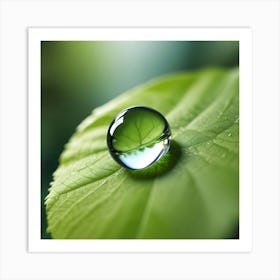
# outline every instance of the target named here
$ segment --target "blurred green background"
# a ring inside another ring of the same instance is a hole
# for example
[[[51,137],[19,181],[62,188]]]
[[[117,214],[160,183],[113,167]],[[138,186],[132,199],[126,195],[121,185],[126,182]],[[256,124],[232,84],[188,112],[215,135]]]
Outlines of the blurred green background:
[[[58,160],[63,148],[79,123],[95,108],[103,104],[127,90],[158,76],[179,71],[187,71],[210,67],[233,67],[239,65],[239,41],[233,41],[118,41],[111,42],[91,41],[42,41],[41,46],[41,172],[41,238],[52,238],[46,231],[47,225],[44,203],[52,176],[58,165]]]

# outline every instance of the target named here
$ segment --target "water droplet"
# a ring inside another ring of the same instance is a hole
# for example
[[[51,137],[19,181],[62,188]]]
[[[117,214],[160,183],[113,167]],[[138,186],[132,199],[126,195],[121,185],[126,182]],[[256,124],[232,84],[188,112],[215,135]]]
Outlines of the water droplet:
[[[228,136],[231,137],[232,135],[232,133],[228,133]]]
[[[134,106],[126,109],[119,113],[112,122],[109,127],[107,135],[107,144],[111,155],[121,165],[129,169],[139,170],[147,167],[158,161],[162,156],[168,152],[170,146],[171,136],[171,131],[168,123],[162,114],[152,108],[141,106]]]

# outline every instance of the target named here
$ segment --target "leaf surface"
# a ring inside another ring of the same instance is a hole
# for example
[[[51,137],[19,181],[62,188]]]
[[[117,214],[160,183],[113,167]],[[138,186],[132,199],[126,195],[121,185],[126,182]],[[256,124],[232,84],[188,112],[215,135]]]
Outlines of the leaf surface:
[[[239,79],[238,70],[209,69],[190,73],[181,73],[164,77],[133,89],[93,111],[91,115],[82,122],[64,149],[46,200],[48,223],[48,230],[55,239],[124,239],[137,238],[161,239],[238,238],[239,210]],[[169,122],[172,133],[172,142],[170,150],[160,161],[151,167],[140,171],[128,170],[118,165],[110,156],[106,142],[107,130],[114,117],[122,110],[135,105],[149,106],[161,112]]]

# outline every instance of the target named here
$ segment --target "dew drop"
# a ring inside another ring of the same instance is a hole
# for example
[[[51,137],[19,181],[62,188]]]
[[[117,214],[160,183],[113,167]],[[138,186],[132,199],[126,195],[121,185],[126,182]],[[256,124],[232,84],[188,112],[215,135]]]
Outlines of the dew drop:
[[[171,131],[168,123],[162,114],[152,108],[141,106],[134,106],[126,109],[119,113],[112,122],[109,127],[107,135],[107,143],[111,156],[120,164],[126,168],[136,170],[143,169],[155,163],[164,155],[168,152],[170,146],[171,136]]]
[[[232,133],[228,133],[228,136],[231,137],[232,135]]]

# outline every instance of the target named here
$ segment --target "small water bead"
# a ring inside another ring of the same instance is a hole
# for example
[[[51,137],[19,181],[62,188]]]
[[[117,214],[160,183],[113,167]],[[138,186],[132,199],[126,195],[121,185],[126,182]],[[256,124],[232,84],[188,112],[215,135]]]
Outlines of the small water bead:
[[[162,114],[152,108],[141,106],[134,106],[136,107],[131,107],[124,110],[117,115],[109,127],[107,135],[107,143],[111,156],[121,165],[129,169],[137,170],[145,168],[156,162],[164,155],[168,152],[170,146],[171,136],[171,131],[168,123]]]

